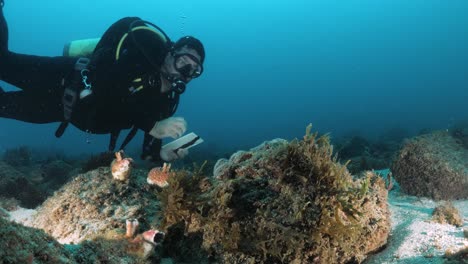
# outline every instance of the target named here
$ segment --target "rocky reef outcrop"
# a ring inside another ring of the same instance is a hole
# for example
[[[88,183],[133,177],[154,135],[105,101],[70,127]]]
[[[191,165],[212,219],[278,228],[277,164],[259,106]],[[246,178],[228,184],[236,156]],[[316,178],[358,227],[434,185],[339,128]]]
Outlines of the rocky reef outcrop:
[[[9,264],[18,263],[76,263],[70,253],[66,250],[64,246],[60,244],[53,238],[41,230],[23,226],[9,221],[1,217],[0,218],[0,257],[1,263]]]
[[[334,152],[337,154],[340,161],[345,162],[350,161],[347,166],[347,169],[353,174],[357,174],[369,170],[379,170],[389,168],[393,157],[400,147],[399,144],[402,139],[393,139],[383,136],[379,141],[372,141],[360,136],[353,136],[349,138],[340,138],[334,141]]]
[[[237,152],[228,159],[218,160],[212,176],[204,173],[206,163],[191,170],[175,170],[168,174],[167,184],[152,186],[147,183],[148,170],[134,169],[129,177],[117,180],[113,178],[109,165],[75,176],[58,190],[41,205],[26,225],[40,229],[42,240],[18,238],[29,248],[37,244],[44,250],[49,246],[52,253],[30,250],[23,254],[10,255],[11,259],[31,261],[35,263],[48,263],[43,258],[56,257],[57,263],[145,263],[158,263],[161,257],[171,257],[175,263],[359,263],[386,244],[390,229],[387,191],[384,180],[372,172],[365,172],[361,178],[353,178],[345,164],[341,164],[333,153],[329,138],[312,133],[308,126],[305,136],[299,140],[288,141],[280,139],[270,141],[250,150]],[[165,232],[162,247],[154,241],[149,241],[141,231],[158,229]],[[1,222],[0,230],[18,229],[17,224]],[[160,254],[148,255],[147,242],[158,249]],[[137,237],[127,235],[130,227],[137,228],[136,222],[139,229]],[[52,171],[59,171],[63,166],[55,164]],[[38,232],[38,229],[24,228],[25,232]],[[12,242],[0,242],[0,246],[10,246]],[[15,237],[15,232],[1,235]]]
[[[371,172],[366,173],[362,179],[353,179],[346,166],[339,163],[333,156],[329,139],[325,136],[319,137],[308,128],[303,139],[290,142],[283,140],[273,140],[248,151],[241,151],[233,154],[229,160],[220,160],[214,168],[214,177],[203,177],[202,168],[191,173],[182,171],[177,172],[169,180],[169,186],[159,193],[163,214],[161,225],[167,232],[164,248],[165,254],[181,262],[191,261],[201,263],[213,261],[223,263],[360,263],[370,254],[385,245],[390,231],[389,212],[387,205],[387,192],[383,179]]]
[[[133,172],[131,180],[123,182],[113,180],[110,169],[106,166],[77,176],[57,191],[40,206],[28,225],[42,229],[62,243],[76,244],[88,239],[92,239],[105,234],[110,230],[120,229],[125,230],[125,219],[139,219],[141,230],[149,229],[149,223],[153,221],[159,206],[153,190],[146,182],[146,172],[137,170]]]
[[[44,192],[36,185],[31,181],[29,175],[22,172],[5,162],[0,161],[0,196],[7,198],[13,198],[19,201],[21,206],[27,208],[34,208],[43,202],[46,198],[46,193]]]
[[[468,150],[460,139],[453,136],[453,134],[446,131],[439,131],[413,138],[407,141],[399,152],[391,167],[392,174],[404,192],[408,194],[423,197],[428,197],[438,200],[465,199],[468,198]]]

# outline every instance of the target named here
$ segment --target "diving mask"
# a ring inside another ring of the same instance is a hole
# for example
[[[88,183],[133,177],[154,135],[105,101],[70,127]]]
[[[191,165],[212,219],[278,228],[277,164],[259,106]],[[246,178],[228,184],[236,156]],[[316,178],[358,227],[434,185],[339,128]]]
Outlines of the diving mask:
[[[197,78],[201,75],[203,71],[203,67],[199,59],[195,56],[189,53],[181,53],[179,54],[174,54],[174,69],[176,69],[182,76],[185,80]]]
[[[171,90],[177,93],[177,94],[181,94],[185,91],[187,83],[192,79],[197,78],[201,75],[203,71],[203,67],[200,61],[197,57],[192,54],[188,53],[171,53],[174,58],[173,63],[173,67],[177,72],[179,74],[171,74],[163,73],[163,77],[171,83]]]

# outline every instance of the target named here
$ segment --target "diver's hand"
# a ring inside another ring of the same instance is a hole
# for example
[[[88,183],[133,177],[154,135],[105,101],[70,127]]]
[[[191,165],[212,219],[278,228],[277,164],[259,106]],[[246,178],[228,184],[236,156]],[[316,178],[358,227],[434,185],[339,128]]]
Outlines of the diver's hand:
[[[161,159],[167,162],[171,162],[177,159],[181,159],[188,155],[188,150],[186,149],[179,149],[177,152],[177,153],[171,149],[163,148],[162,148],[160,152],[160,155]]]
[[[149,133],[152,136],[156,138],[161,139],[169,137],[171,137],[175,139],[179,137],[186,132],[187,124],[184,118],[180,117],[169,117],[171,118],[164,119],[160,121],[156,122],[155,126],[153,127]]]

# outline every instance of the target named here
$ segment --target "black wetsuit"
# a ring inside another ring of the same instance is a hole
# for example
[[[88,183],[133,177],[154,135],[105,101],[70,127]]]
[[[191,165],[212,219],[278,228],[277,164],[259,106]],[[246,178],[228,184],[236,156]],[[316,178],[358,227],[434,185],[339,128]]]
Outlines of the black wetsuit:
[[[120,20],[113,24],[104,34],[95,49],[91,58],[89,77],[92,85],[92,95],[78,101],[73,110],[70,122],[81,130],[99,134],[113,133],[114,137],[120,130],[131,128],[144,130],[145,134],[143,153],[144,158],[150,157],[158,161],[161,141],[151,137],[148,133],[157,121],[171,116],[177,107],[178,95],[173,93],[161,94],[160,74],[159,70],[169,49],[169,45],[160,38],[155,37],[154,31],[144,30],[135,31],[134,38],[138,43],[133,42],[133,37],[127,36],[121,47],[120,58],[116,60],[116,52],[117,46],[123,35],[128,32],[130,24],[140,18],[130,17]],[[13,53],[8,50],[8,29],[0,7],[0,79],[21,89],[21,91],[5,92],[0,91],[0,117],[10,118],[35,123],[64,122],[64,113],[62,99],[65,87],[70,83],[75,73],[74,66],[78,58],[64,57],[52,57],[36,56]],[[142,85],[144,88],[134,93],[134,89]],[[144,55],[137,44],[144,45]]]

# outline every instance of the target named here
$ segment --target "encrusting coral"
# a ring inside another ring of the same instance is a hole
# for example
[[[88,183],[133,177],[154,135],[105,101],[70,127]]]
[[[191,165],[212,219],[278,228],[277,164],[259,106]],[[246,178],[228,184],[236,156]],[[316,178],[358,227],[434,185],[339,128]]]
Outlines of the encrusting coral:
[[[367,172],[364,178],[354,180],[344,165],[338,163],[333,154],[328,135],[318,137],[317,133],[311,133],[309,126],[303,139],[290,142],[283,140],[274,140],[251,150],[237,153],[215,166],[216,177],[206,177],[201,174],[202,169],[191,173],[180,170],[168,179],[169,185],[158,194],[163,208],[163,217],[161,225],[167,231],[164,245],[165,253],[179,261],[218,261],[222,263],[339,263],[362,262],[367,255],[381,248],[386,242],[390,231],[389,212],[387,205],[387,193],[384,180],[371,172]],[[197,249],[205,254],[185,254],[192,248]]]

